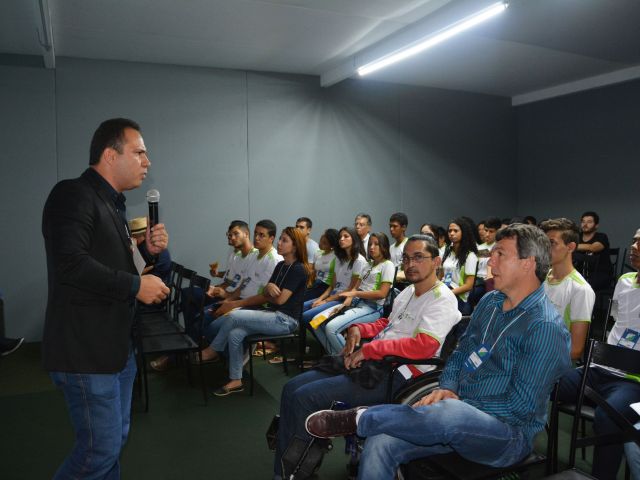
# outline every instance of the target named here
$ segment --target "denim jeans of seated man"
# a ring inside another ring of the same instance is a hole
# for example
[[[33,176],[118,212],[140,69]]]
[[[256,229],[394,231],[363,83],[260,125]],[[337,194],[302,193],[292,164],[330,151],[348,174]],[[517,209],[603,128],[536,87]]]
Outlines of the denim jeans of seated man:
[[[626,459],[630,469],[631,475],[632,480],[640,480],[640,446],[634,442],[629,442],[624,445]],[[635,425],[636,429],[640,430],[640,422]]]
[[[129,434],[132,391],[136,372],[135,357],[131,349],[125,368],[120,372],[112,374],[82,374],[62,372],[50,372],[50,376],[57,387],[63,392],[75,433],[75,443],[71,452],[55,474],[54,479],[63,480],[71,478],[115,480],[120,478],[119,456]]]
[[[294,436],[307,441],[311,438],[305,430],[305,421],[307,416],[316,411],[329,408],[334,400],[343,402],[350,406],[371,405],[382,403],[386,401],[387,389],[387,377],[372,389],[367,389],[353,382],[346,374],[333,374],[312,369],[294,377],[286,383],[282,390],[280,405],[280,417],[274,466],[276,478],[282,474],[281,467],[281,457],[292,440]],[[396,392],[408,382],[401,373],[396,372],[393,379],[392,392]]]
[[[358,480],[384,479],[393,480],[400,465],[415,459],[454,451],[468,460],[497,467],[508,466],[518,462],[531,452],[532,445],[519,428],[511,426],[480,410],[459,400],[444,400],[435,404],[416,408],[406,405],[380,405],[369,408],[359,418],[357,430],[358,435],[366,438],[364,449],[359,465]]]

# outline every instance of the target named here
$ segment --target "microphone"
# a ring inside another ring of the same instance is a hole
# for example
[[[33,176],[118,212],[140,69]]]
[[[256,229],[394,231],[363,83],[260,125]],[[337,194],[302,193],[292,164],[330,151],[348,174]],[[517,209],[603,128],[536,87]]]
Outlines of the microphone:
[[[154,189],[150,189],[146,194],[146,198],[148,203],[149,213],[149,223],[151,228],[159,223],[159,214],[158,205],[160,197],[158,190]]]

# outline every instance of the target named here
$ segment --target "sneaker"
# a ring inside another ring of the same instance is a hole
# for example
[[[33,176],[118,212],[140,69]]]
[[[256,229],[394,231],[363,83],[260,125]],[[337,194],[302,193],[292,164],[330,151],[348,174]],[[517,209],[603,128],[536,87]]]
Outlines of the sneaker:
[[[314,413],[308,416],[305,422],[305,427],[308,433],[313,436],[319,438],[333,438],[339,436],[345,436],[355,434],[357,430],[356,418],[358,410],[364,407],[358,407],[346,410],[322,410]]]
[[[0,344],[0,356],[7,356],[12,353],[16,351],[24,342],[24,338],[12,339],[4,338]]]

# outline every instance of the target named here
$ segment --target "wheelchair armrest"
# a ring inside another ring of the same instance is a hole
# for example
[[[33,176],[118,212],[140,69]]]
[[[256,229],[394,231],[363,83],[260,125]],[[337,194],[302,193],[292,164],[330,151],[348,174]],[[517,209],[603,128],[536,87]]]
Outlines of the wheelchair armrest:
[[[383,361],[399,365],[415,364],[420,365],[434,365],[440,367],[444,367],[445,361],[439,357],[434,357],[422,359],[409,359],[409,358],[390,355],[383,357]]]

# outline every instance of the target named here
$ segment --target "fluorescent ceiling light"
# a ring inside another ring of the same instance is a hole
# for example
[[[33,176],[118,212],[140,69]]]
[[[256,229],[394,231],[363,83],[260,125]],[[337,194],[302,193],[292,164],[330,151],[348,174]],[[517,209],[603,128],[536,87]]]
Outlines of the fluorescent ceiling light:
[[[378,70],[394,63],[401,61],[436,45],[472,27],[501,13],[508,7],[508,2],[498,2],[440,31],[417,42],[356,69],[359,75],[363,76]]]

